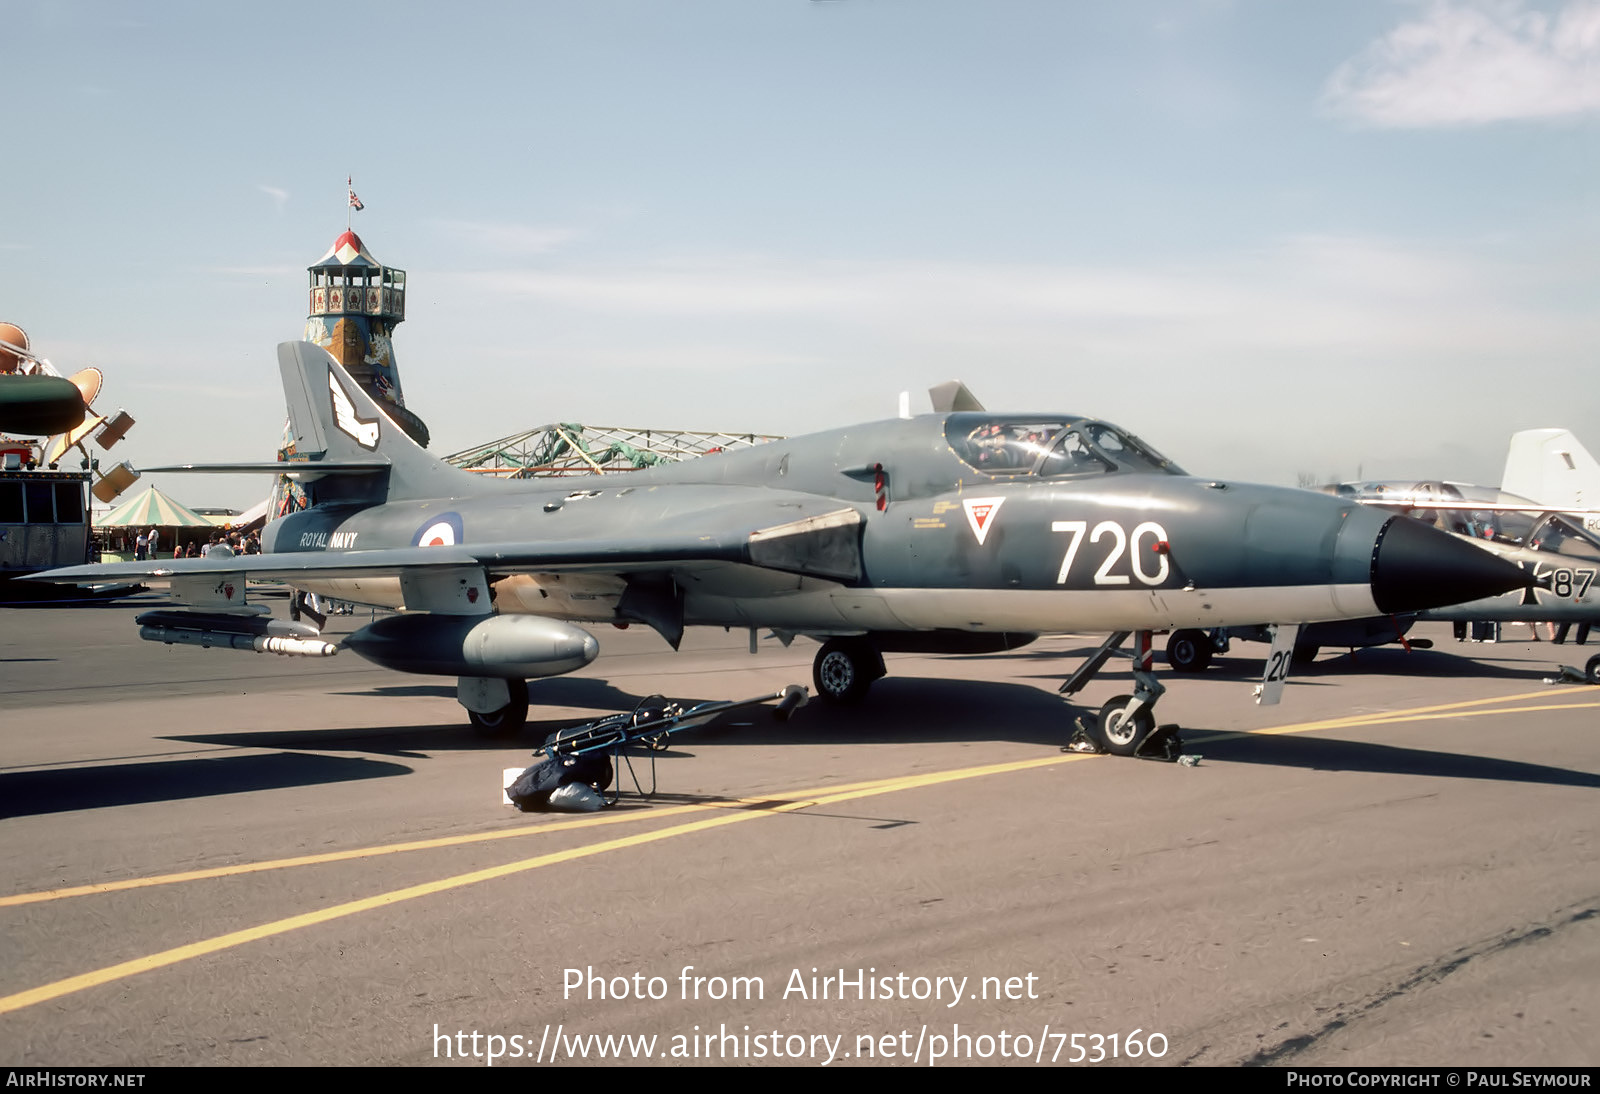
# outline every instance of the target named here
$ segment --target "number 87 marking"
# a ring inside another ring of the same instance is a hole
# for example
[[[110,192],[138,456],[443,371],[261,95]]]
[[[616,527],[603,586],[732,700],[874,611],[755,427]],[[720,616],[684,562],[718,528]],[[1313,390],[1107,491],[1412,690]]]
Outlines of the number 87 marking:
[[[1169,575],[1168,561],[1165,552],[1155,554],[1159,564],[1154,574],[1145,572],[1140,545],[1142,538],[1147,534],[1157,542],[1165,542],[1168,536],[1162,526],[1154,522],[1144,522],[1135,527],[1130,537],[1118,523],[1108,520],[1098,524],[1088,536],[1090,543],[1097,543],[1108,535],[1114,540],[1110,552],[1094,575],[1094,583],[1100,585],[1129,585],[1129,576],[1110,573],[1112,568],[1127,550],[1131,539],[1130,569],[1140,583],[1151,586],[1161,585]],[[1053,532],[1065,532],[1071,535],[1057,578],[1057,584],[1065,585],[1088,526],[1086,521],[1055,521],[1051,526]]]

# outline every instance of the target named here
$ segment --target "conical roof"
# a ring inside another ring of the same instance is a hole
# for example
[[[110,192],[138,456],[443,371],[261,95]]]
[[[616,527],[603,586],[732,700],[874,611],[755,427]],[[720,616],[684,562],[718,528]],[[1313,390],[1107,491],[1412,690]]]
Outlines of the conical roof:
[[[96,528],[123,527],[178,527],[211,526],[211,522],[205,517],[192,511],[152,486],[95,520]]]
[[[382,269],[381,264],[373,257],[353,230],[346,230],[335,241],[329,251],[316,263],[307,269],[332,268],[359,268]]]

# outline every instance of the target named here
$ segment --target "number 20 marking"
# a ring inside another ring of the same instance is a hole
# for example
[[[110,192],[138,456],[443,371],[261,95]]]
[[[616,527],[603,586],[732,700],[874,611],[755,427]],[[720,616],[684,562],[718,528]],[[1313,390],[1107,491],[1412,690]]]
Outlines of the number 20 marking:
[[[1289,649],[1273,653],[1270,658],[1269,666],[1265,675],[1265,682],[1271,682],[1281,681],[1287,679],[1293,651]]]
[[[1094,575],[1094,583],[1098,585],[1129,585],[1129,575],[1110,573],[1112,568],[1128,550],[1131,543],[1130,570],[1140,583],[1151,586],[1161,585],[1170,574],[1166,553],[1157,553],[1158,566],[1155,573],[1147,573],[1144,568],[1144,556],[1140,549],[1141,539],[1147,535],[1157,542],[1166,541],[1167,536],[1163,527],[1154,522],[1144,522],[1135,527],[1130,537],[1117,522],[1107,520],[1097,524],[1088,535],[1089,542],[1093,544],[1108,536],[1113,540],[1110,551]],[[1070,537],[1057,578],[1057,584],[1066,584],[1077,553],[1088,528],[1087,521],[1057,521],[1052,523],[1052,531],[1069,533]]]

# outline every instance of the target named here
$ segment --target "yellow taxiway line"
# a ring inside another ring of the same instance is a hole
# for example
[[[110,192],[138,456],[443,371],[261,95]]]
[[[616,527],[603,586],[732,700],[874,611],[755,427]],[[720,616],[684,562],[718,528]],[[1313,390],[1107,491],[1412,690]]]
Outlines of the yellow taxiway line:
[[[1093,754],[1075,753],[881,780],[851,789],[788,799],[770,799],[750,804],[739,811],[551,853],[387,892],[210,938],[54,982],[0,998],[0,1015],[141,973],[291,931],[445,891],[530,870],[804,808],[989,775],[1030,769],[1093,758]]]
[[[719,815],[549,853],[354,900],[158,952],[0,998],[0,1015],[149,971],[303,928],[493,879],[747,821],[816,806],[992,775],[1049,767],[1094,758],[1096,754],[1066,753],[1030,759],[875,780],[760,799],[716,801],[629,814],[612,814],[491,832],[408,842],[24,894],[0,898],[0,907],[320,863],[341,861],[617,823],[719,810]],[[1542,691],[1219,734],[1210,739],[1309,732],[1313,730],[1542,710],[1593,708],[1600,702],[1552,703],[1518,707],[1492,706],[1552,695]]]

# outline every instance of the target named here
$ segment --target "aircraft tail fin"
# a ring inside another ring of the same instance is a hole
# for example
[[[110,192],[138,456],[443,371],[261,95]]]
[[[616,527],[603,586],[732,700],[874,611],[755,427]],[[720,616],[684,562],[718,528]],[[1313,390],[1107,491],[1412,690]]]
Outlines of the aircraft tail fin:
[[[1571,511],[1600,507],[1600,465],[1569,430],[1549,428],[1520,431],[1512,435],[1500,489],[1519,495],[1556,510]]]
[[[308,470],[323,462],[335,473],[319,481],[318,496],[366,501],[459,495],[483,487],[477,476],[445,463],[419,447],[380,403],[373,399],[325,349],[308,342],[288,342],[278,345],[278,360],[298,459],[306,460]],[[350,474],[362,465],[379,464],[370,474]]]
[[[928,390],[933,409],[937,413],[984,411],[984,407],[961,380],[953,380],[934,386]]]

